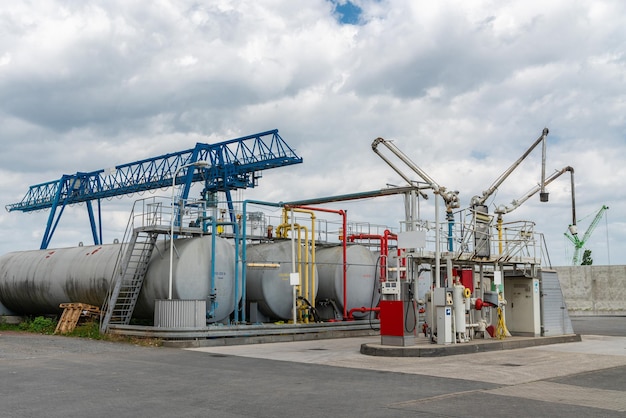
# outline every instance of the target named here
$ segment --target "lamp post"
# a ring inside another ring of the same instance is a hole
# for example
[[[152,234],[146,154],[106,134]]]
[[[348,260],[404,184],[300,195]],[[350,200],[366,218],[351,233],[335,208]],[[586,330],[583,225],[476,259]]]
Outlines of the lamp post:
[[[194,167],[205,167],[211,165],[205,161],[195,161],[197,162],[190,163],[177,168],[172,179],[172,190],[171,203],[172,211],[170,223],[170,249],[169,272],[169,285],[168,300],[172,300],[173,278],[173,259],[174,243],[173,245],[174,237],[174,219],[175,213],[174,208],[175,200],[175,186],[176,180],[180,171],[185,168]]]

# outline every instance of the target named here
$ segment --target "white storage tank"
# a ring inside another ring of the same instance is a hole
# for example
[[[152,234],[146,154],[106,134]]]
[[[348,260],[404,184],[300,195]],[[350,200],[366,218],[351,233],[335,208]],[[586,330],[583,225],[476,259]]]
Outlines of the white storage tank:
[[[366,247],[361,245],[352,244],[347,246],[346,252],[347,256],[347,273],[346,277],[347,287],[347,296],[346,313],[354,308],[369,307],[377,307],[380,296],[379,291],[379,275],[376,255]],[[343,302],[343,250],[341,246],[322,248],[316,250],[316,263],[318,271],[319,285],[316,302],[320,315],[325,319],[330,319],[337,314],[330,311],[332,307],[327,301],[332,301],[336,307],[342,312],[344,307]],[[369,316],[365,313],[354,313],[356,318]]]
[[[292,319],[293,295],[289,277],[292,270],[292,244],[290,240],[271,243],[265,243],[246,246],[246,299],[249,304],[256,304],[260,313],[270,319],[288,320]],[[301,280],[305,279],[305,272],[307,267],[304,263],[306,257],[303,248],[301,258],[303,262],[301,268],[302,275]],[[310,263],[312,256],[310,253],[308,259]],[[317,289],[317,280],[315,280],[315,289]],[[310,279],[312,273],[308,273]],[[314,271],[317,278],[317,273]]]
[[[70,302],[84,303],[101,306],[110,286],[116,261],[121,244],[102,245],[8,253],[0,257],[0,303],[16,314],[37,314],[60,313],[59,304]],[[211,250],[212,240],[210,235],[199,238],[180,239],[175,242],[178,256],[174,255],[173,274],[173,298],[178,299],[208,299],[210,294]],[[153,318],[154,299],[167,299],[169,290],[169,241],[160,241],[154,250],[133,317]],[[215,261],[215,283],[217,304],[212,321],[223,321],[234,311],[234,250],[227,240],[216,236]],[[211,306],[207,300],[207,310]]]

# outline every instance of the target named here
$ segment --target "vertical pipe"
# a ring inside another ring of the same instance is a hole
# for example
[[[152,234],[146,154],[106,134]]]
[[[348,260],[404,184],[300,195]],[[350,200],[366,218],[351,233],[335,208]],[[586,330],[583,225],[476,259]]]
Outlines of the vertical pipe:
[[[439,199],[437,195],[435,197],[435,221],[436,225],[435,232],[435,280],[436,282],[435,287],[440,287],[440,236],[439,213],[440,209],[439,208]]]
[[[310,214],[311,220],[311,235],[310,244],[308,238],[305,239],[305,244],[307,260],[306,262],[308,278],[308,292],[304,295],[308,299],[312,306],[315,306],[315,284],[316,280],[315,275],[316,252],[315,241],[315,215],[313,211],[299,208],[292,208],[293,211]],[[308,254],[309,248],[311,253],[311,263],[308,262]],[[308,231],[306,235],[308,237]]]
[[[246,223],[247,214],[246,213],[248,200],[243,202],[242,208],[243,212],[242,217],[243,215],[242,248],[242,308],[242,322],[246,323],[246,278],[247,270],[246,263],[247,249],[246,234],[247,222]]]
[[[343,319],[346,320],[347,318],[347,242],[346,238],[347,234],[347,213],[341,209],[341,213],[343,220],[343,237],[342,241],[343,263]]]
[[[575,193],[574,173],[574,169],[570,167],[571,189],[572,214],[572,224],[576,226],[576,214]]]
[[[453,236],[454,216],[450,207],[449,209],[448,207],[446,217],[447,217],[448,225],[448,251],[451,252],[453,251]]]
[[[503,251],[503,237],[502,228],[503,220],[501,214],[499,214],[497,221],[498,240],[499,254],[500,255],[502,255]]]
[[[211,219],[212,224],[211,235],[212,239],[211,244],[211,255],[210,278],[210,293],[209,293],[211,304],[211,312],[214,308],[214,300],[215,278],[215,259],[216,249],[215,251],[216,243],[216,220],[213,216]],[[235,294],[237,290],[236,287],[237,283],[237,279],[235,277]],[[235,315],[237,314],[236,305],[235,306]],[[238,319],[235,317],[235,323]]]
[[[543,131],[542,136],[542,162],[541,183],[541,189],[540,191],[542,195],[545,195],[545,175],[546,153],[546,137],[548,133],[548,131],[546,127]]]
[[[235,273],[234,294],[234,322],[239,323],[239,311],[240,307],[239,300],[239,267],[240,263],[239,252],[239,247],[241,244],[240,228],[237,222],[216,222],[215,218],[212,218],[212,251],[211,274],[211,292],[215,292],[215,275],[214,271],[215,267],[215,254],[216,232],[217,225],[230,225],[233,227],[235,247],[234,246],[235,254],[235,264],[234,269]],[[242,312],[245,312],[245,303],[243,306]],[[212,293],[212,304],[215,295]],[[245,317],[242,317],[242,321],[245,321]],[[244,220],[244,226],[245,224],[245,218]]]
[[[300,205],[293,205],[292,208],[308,209],[309,210],[326,212],[331,213],[336,213],[342,216],[343,220],[342,222],[343,234],[342,244],[343,256],[343,300],[344,306],[343,311],[343,315],[344,321],[347,317],[347,311],[346,307],[347,299],[347,234],[347,211],[311,207]]]
[[[246,266],[247,258],[247,207],[248,203],[270,206],[275,207],[279,207],[284,206],[279,203],[268,202],[253,200],[245,200],[242,207],[243,211],[243,229],[241,238],[242,242],[242,307],[243,305],[242,314],[242,322],[246,322],[246,316],[245,316],[247,300],[247,294],[246,290],[247,284],[247,270]]]
[[[291,233],[292,255],[292,273],[296,273],[295,242],[295,234],[293,233],[295,224],[294,213],[292,209],[291,214],[291,227],[292,235]],[[292,316],[293,324],[297,324],[297,309],[296,305],[297,301],[296,294],[296,286],[292,286]]]

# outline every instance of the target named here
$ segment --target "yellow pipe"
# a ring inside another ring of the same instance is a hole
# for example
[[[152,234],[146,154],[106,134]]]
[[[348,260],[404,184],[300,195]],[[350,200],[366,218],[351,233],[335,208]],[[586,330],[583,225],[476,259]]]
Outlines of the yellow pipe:
[[[298,288],[298,294],[303,297],[303,281],[304,283],[304,294],[306,295],[308,291],[308,269],[304,269],[304,277],[302,273],[303,268],[302,257],[302,237],[301,230],[304,229],[305,233],[305,242],[307,247],[305,263],[308,267],[308,232],[307,228],[294,223],[293,228],[297,230],[297,248],[298,246],[297,257],[298,273],[300,274],[301,282]],[[277,227],[277,235],[283,238],[287,238],[287,231],[292,231],[292,225],[283,223]]]
[[[301,234],[300,230],[304,228],[305,234],[305,247],[306,251],[305,256],[305,264],[304,293],[300,292],[300,296],[304,295],[307,300],[310,300],[309,295],[309,264],[308,260],[309,250],[308,230],[303,226],[298,225],[300,224],[295,224],[298,228],[298,243],[299,245],[298,262],[301,263]],[[282,215],[283,223],[278,227],[281,231],[290,230],[292,225],[288,223],[288,211],[290,210],[293,212],[303,212],[303,210],[299,210],[292,208],[283,207]],[[311,232],[314,233],[314,227]],[[302,273],[300,276],[302,281]],[[286,238],[286,233],[284,237]],[[301,273],[301,270],[298,271]]]
[[[297,254],[298,270],[301,280],[299,288],[299,296],[303,297],[307,291],[307,269],[303,268],[302,259],[302,227],[298,224],[294,224],[294,228],[296,228],[297,232],[297,236],[298,250]],[[308,251],[304,254],[308,259]],[[305,275],[302,274],[302,270],[304,270]]]
[[[288,221],[288,210],[295,212],[306,213],[310,215],[311,219],[311,240],[309,237],[307,228],[298,224],[294,224],[294,228],[298,228],[298,270],[303,281],[299,289],[300,296],[304,295],[314,308],[316,296],[315,287],[316,282],[315,267],[316,263],[315,226],[315,215],[313,211],[304,209],[294,208],[287,208],[283,208],[282,218],[283,222],[277,228],[277,237],[287,238],[287,231],[291,230],[291,225]],[[301,230],[304,230],[305,234],[304,244],[305,248],[305,272],[303,277],[301,268],[302,262],[301,249],[302,245]],[[309,264],[309,250],[311,254],[311,261]]]
[[[305,233],[305,243],[308,243],[308,232],[307,228],[298,224],[294,224],[293,226],[297,231],[297,242],[298,250],[297,255],[298,271],[301,279],[300,285],[298,288],[298,292],[299,296],[306,297],[308,290],[308,284],[309,278],[307,264],[308,266],[308,256],[309,252],[305,245],[305,257],[304,268],[302,261],[302,229]],[[308,323],[308,316],[302,318],[302,313],[305,309],[301,303],[298,303],[301,322]],[[302,274],[302,270],[304,270],[304,275]]]
[[[280,268],[281,264],[279,263],[258,263],[250,262],[245,264],[249,268]]]
[[[316,217],[314,212],[310,210],[295,208],[291,208],[292,211],[309,214],[311,218],[311,242],[310,246],[311,256],[311,264],[306,267],[311,270],[311,284],[309,290],[310,294],[307,294],[307,298],[313,307],[315,306],[315,301],[316,295],[315,290],[316,278],[315,274],[316,258],[315,231],[315,221]],[[307,255],[308,257],[308,250]]]
[[[291,228],[291,224],[289,223],[282,223],[276,227],[276,234],[277,238],[287,238],[286,230]]]

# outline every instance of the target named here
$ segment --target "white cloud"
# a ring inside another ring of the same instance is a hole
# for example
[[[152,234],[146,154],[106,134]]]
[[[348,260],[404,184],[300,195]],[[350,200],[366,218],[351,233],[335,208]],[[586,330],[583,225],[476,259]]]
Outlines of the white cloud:
[[[333,14],[334,6],[326,0],[247,2],[224,0],[205,4],[163,0],[147,4],[137,1],[79,2],[10,3],[0,13],[4,33],[0,41],[0,134],[3,177],[0,194],[8,205],[24,194],[29,185],[58,178],[64,173],[93,170],[193,147],[196,142],[214,142],[275,128],[304,159],[304,164],[264,173],[258,189],[246,191],[246,195],[280,201],[377,189],[402,179],[371,151],[371,141],[379,136],[392,141],[440,184],[459,191],[463,206],[484,190],[531,145],[545,127],[549,127],[547,173],[572,165],[576,171],[576,195],[580,213],[591,213],[605,203],[608,207],[611,262],[626,264],[626,241],[625,126],[626,90],[624,44],[626,5],[619,0],[542,2],[370,0],[354,1],[362,10],[359,25],[341,25]],[[567,263],[561,236],[569,222],[569,179],[563,176],[550,185],[550,203],[542,204],[535,197],[508,216],[512,219],[524,217],[535,220],[554,250],[553,263]],[[37,247],[48,214],[6,213],[0,217],[2,237],[0,252]],[[535,150],[489,201],[491,205],[507,204],[537,184],[540,176],[540,150]],[[388,213],[390,224],[396,225],[403,210],[400,198],[383,198],[349,210],[356,216],[377,218]],[[74,245],[78,235],[86,242],[84,208],[75,208],[76,225],[64,218],[57,241]],[[107,228],[113,236],[131,199],[105,202]]]

